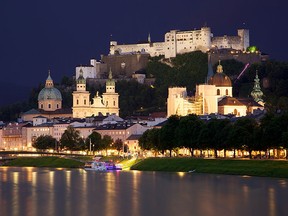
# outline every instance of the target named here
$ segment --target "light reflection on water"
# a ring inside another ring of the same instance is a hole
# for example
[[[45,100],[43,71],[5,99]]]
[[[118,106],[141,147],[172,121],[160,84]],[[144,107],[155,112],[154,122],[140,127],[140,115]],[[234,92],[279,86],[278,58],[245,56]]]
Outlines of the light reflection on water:
[[[31,216],[60,215],[103,215],[107,216],[122,215],[132,216],[143,215],[194,215],[253,215],[270,216],[286,214],[285,203],[288,197],[287,184],[287,179],[279,179],[232,176],[189,173],[168,173],[129,171],[115,172],[87,172],[81,169],[77,169],[17,168],[0,167],[0,199],[1,215],[27,215]]]

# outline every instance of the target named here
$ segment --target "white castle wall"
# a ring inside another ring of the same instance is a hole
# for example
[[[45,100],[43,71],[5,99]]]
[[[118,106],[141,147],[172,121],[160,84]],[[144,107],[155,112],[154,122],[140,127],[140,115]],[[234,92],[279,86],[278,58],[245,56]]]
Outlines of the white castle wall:
[[[165,55],[165,58],[176,57],[176,54],[181,54],[193,51],[199,50],[203,52],[206,52],[213,47],[224,48],[231,48],[239,50],[245,50],[249,45],[249,30],[245,29],[238,29],[238,36],[233,36],[213,37],[210,27],[202,27],[201,29],[197,30],[182,31],[176,30],[172,30],[166,33],[164,37],[164,42],[151,43],[151,42],[136,44],[122,45],[118,45],[117,41],[110,41],[110,55],[118,54],[135,53],[149,53],[152,57],[154,56]]]

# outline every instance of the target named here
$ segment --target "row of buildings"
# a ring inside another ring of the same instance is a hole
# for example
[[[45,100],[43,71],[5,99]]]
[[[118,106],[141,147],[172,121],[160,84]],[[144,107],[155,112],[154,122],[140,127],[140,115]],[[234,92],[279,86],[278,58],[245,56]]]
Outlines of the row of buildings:
[[[81,73],[76,82],[76,89],[73,93],[73,105],[71,109],[62,109],[62,96],[60,91],[55,87],[49,71],[44,88],[38,93],[38,109],[32,109],[22,114],[20,121],[0,125],[0,150],[31,151],[35,149],[31,146],[40,135],[50,135],[59,141],[65,131],[69,126],[74,128],[80,132],[80,136],[85,140],[94,130],[102,135],[101,136],[107,135],[111,136],[114,141],[118,139],[122,140],[128,147],[130,154],[138,154],[140,150],[138,143],[139,137],[148,129],[166,120],[166,114],[150,116],[146,119],[130,118],[125,120],[119,117],[119,95],[115,91],[115,82],[112,76],[112,71],[110,71],[108,79],[106,81],[106,91],[101,95],[97,94],[92,98],[93,102],[90,101],[90,94],[86,89],[86,80]]]

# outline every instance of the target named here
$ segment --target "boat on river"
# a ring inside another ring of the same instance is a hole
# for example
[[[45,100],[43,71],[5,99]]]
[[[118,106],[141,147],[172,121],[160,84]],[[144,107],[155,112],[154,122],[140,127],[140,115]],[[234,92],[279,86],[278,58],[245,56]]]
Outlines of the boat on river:
[[[101,171],[118,170],[122,170],[122,169],[121,165],[117,164],[115,164],[112,162],[107,162],[109,161],[104,162],[98,161],[92,161],[90,162],[86,162],[84,166],[84,169],[88,171]]]

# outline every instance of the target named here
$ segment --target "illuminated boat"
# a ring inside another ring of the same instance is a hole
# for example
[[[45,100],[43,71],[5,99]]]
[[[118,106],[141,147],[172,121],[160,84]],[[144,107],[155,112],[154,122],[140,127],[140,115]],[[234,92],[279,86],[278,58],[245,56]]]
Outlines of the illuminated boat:
[[[93,161],[91,162],[86,162],[84,166],[84,169],[88,171],[88,170],[97,171],[101,171],[118,170],[122,170],[122,169],[121,165],[117,164],[115,164],[112,162],[103,162],[97,161]]]
[[[107,170],[105,162],[93,161],[91,162],[86,162],[84,166],[84,169],[88,171],[88,170],[97,171],[105,171]]]

